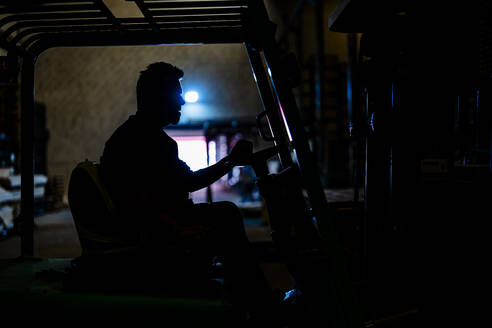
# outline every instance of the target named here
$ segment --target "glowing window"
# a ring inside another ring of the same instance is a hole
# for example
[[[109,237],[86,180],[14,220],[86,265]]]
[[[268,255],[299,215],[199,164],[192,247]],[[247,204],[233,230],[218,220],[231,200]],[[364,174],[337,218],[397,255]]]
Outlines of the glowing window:
[[[178,150],[179,158],[185,162],[193,171],[201,169],[207,167],[207,148],[206,141],[204,136],[174,136],[173,139],[177,142],[178,146]]]

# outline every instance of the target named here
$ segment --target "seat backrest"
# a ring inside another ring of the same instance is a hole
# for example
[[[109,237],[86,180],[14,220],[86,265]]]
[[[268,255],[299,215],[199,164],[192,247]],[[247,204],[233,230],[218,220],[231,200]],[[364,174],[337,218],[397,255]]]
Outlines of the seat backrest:
[[[135,247],[129,241],[122,237],[120,226],[123,224],[118,218],[117,209],[102,181],[99,172],[99,164],[87,160],[78,164],[72,172],[70,179],[68,191],[68,196],[69,204],[76,227],[83,252],[83,254],[100,254],[124,251]]]

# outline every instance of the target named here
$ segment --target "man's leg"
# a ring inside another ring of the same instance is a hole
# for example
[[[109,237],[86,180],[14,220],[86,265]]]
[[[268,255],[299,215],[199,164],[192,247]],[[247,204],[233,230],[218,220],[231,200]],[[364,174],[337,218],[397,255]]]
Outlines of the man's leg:
[[[270,311],[274,301],[274,297],[271,289],[263,273],[260,268],[253,252],[245,231],[242,215],[236,205],[230,202],[217,202],[209,204],[195,204],[196,209],[197,221],[211,229],[208,237],[205,243],[215,253],[224,258],[224,266],[226,277],[230,280],[232,296],[234,301],[244,306],[253,314],[263,315]]]

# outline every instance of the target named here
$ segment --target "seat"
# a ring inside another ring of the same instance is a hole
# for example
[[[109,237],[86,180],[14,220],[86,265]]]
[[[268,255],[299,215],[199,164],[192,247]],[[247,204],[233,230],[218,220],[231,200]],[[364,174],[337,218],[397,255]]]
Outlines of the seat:
[[[200,287],[193,281],[170,279],[153,270],[155,263],[145,263],[148,259],[136,263],[133,250],[138,249],[138,243],[128,238],[124,238],[124,230],[128,231],[133,227],[123,227],[116,207],[101,179],[98,164],[87,160],[75,166],[71,174],[68,191],[68,199],[82,248],[82,256],[75,259],[58,259],[54,262],[50,259],[22,262],[18,262],[6,268],[0,262],[0,281],[4,274],[10,278],[15,276],[10,272],[17,272],[13,284],[0,284],[0,292],[9,296],[0,298],[0,305],[10,313],[18,313],[19,309],[27,310],[42,322],[52,323],[46,314],[63,304],[63,316],[84,324],[111,325],[116,323],[134,324],[149,323],[156,326],[189,327],[205,326],[224,327],[235,326],[243,317],[235,311],[223,295],[223,284],[217,280],[207,280]],[[25,289],[26,282],[35,287]],[[166,261],[165,265],[175,265]]]
[[[209,293],[210,280],[221,276],[221,270],[212,266],[212,261],[209,267],[206,261],[199,265],[197,261],[189,261],[193,254],[160,254],[159,258],[151,258],[145,251],[141,244],[140,235],[137,227],[128,226],[123,219],[104,185],[100,175],[100,169],[97,163],[86,160],[78,164],[72,172],[69,184],[68,193],[69,204],[76,227],[82,249],[82,256],[74,260],[74,268],[72,276],[75,288],[82,286],[87,289],[87,284],[96,289],[132,289],[136,290],[150,288],[155,290],[156,286],[153,280],[159,280],[160,288],[167,291],[191,294],[199,294],[204,292]],[[130,286],[126,277],[139,277],[143,279],[133,279]],[[197,275],[198,270],[204,271],[202,275]],[[173,283],[164,283],[165,279]],[[195,277],[204,277],[199,280]]]
[[[128,235],[129,227],[121,225],[124,224],[118,219],[118,215],[116,207],[101,179],[99,171],[99,164],[87,160],[78,164],[72,172],[69,184],[68,193],[69,204],[77,230],[82,250],[82,255],[102,255],[112,253],[120,253],[130,251],[134,249],[138,246],[138,241],[131,239]]]

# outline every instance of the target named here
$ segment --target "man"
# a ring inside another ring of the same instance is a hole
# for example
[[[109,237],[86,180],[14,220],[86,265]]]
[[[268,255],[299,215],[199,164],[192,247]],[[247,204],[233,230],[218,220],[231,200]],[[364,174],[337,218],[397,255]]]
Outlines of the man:
[[[101,160],[101,176],[120,211],[123,226],[128,226],[127,237],[139,241],[143,253],[155,259],[170,257],[183,258],[184,254],[196,254],[187,258],[182,265],[167,267],[166,270],[176,270],[178,275],[197,280],[198,271],[191,269],[207,262],[213,256],[223,256],[226,279],[230,279],[235,299],[244,301],[244,305],[254,314],[262,316],[267,312],[274,301],[273,295],[251,252],[240,212],[232,202],[222,202],[207,204],[194,204],[189,198],[189,193],[207,186],[216,181],[235,166],[247,163],[252,155],[252,144],[244,140],[238,141],[229,155],[214,165],[194,172],[178,157],[177,143],[164,132],[164,126],[179,123],[181,107],[184,103],[180,81],[184,72],[169,63],[159,62],[149,65],[140,75],[137,85],[137,112],[118,128],[106,143]]]

